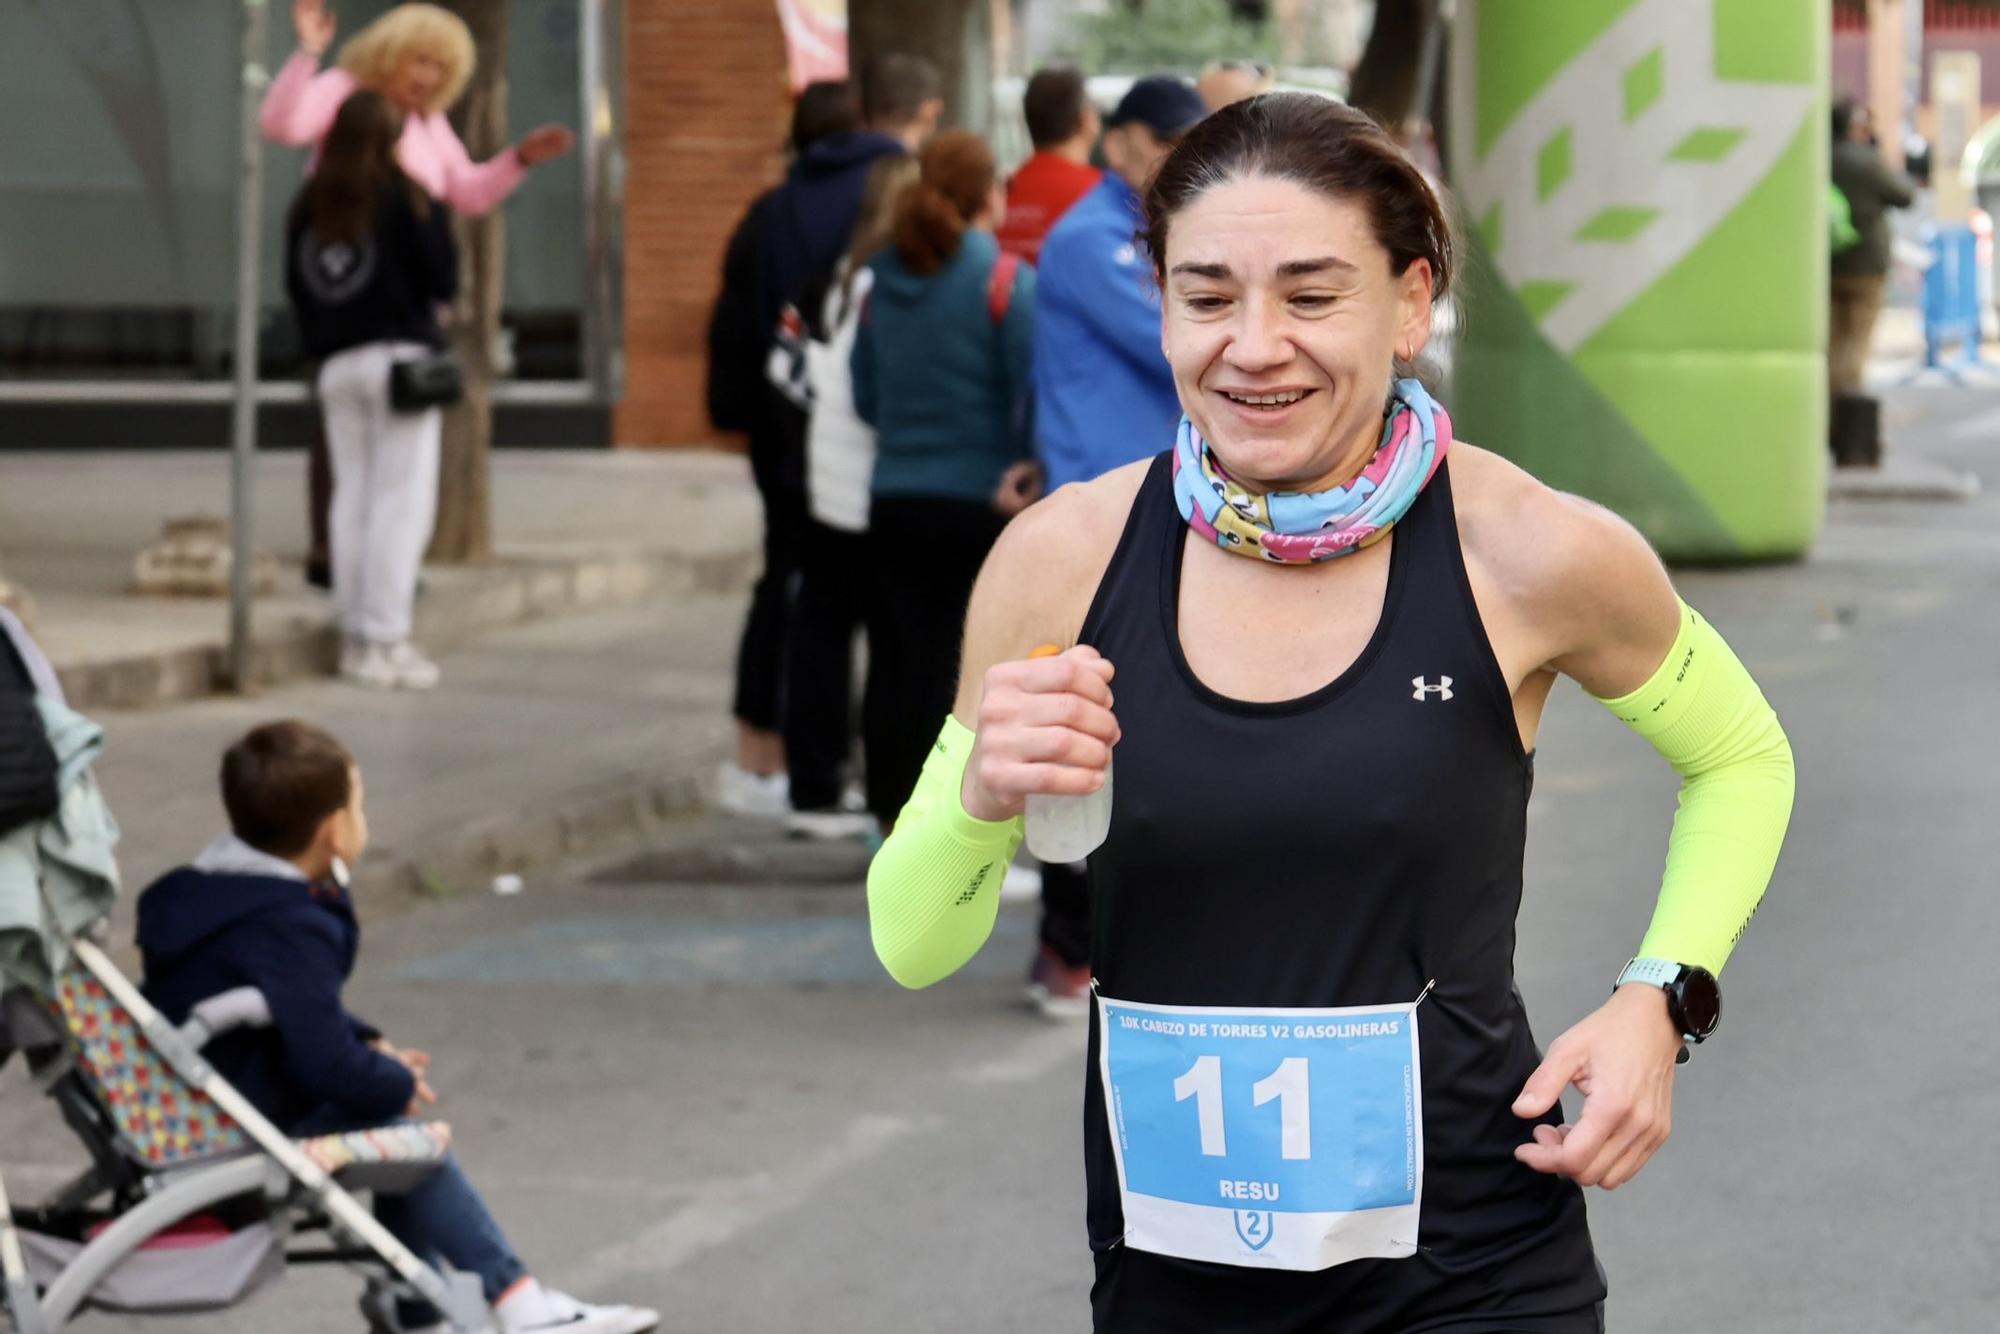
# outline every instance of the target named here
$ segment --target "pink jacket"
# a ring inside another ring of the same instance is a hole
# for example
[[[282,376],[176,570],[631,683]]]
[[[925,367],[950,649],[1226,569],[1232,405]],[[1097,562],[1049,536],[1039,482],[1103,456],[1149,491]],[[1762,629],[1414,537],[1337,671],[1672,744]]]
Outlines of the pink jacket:
[[[444,114],[433,112],[408,116],[396,153],[404,172],[428,193],[467,217],[486,213],[504,201],[523,180],[527,170],[511,147],[484,163],[474,163]],[[266,139],[295,146],[317,146],[330,128],[342,102],[357,86],[351,75],[337,68],[319,72],[317,57],[298,51],[288,60],[268,90],[261,109],[260,124]]]

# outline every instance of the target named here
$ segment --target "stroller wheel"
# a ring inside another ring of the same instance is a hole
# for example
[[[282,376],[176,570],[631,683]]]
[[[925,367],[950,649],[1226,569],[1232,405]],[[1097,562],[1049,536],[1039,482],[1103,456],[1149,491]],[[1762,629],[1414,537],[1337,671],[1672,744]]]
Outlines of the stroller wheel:
[[[371,1278],[359,1301],[360,1312],[366,1322],[368,1334],[402,1334],[402,1327],[395,1314],[396,1297],[394,1291],[386,1284]]]

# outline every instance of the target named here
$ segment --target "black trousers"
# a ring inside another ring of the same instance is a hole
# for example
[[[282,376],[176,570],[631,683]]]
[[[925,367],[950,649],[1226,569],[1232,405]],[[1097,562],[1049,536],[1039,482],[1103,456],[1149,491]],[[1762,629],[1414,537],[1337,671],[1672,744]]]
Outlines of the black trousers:
[[[1039,936],[1042,944],[1046,945],[1066,964],[1073,968],[1090,964],[1091,924],[1087,877],[1082,863],[1072,865],[1043,863]]]
[[[803,812],[837,807],[852,736],[850,725],[855,635],[868,626],[871,595],[868,536],[830,527],[807,516],[785,657],[783,723],[792,806]],[[863,707],[864,722],[880,711],[879,672],[871,671]]]
[[[733,713],[739,721],[760,730],[775,731],[781,728],[784,661],[793,594],[804,551],[807,512],[800,455],[803,445],[803,421],[793,422],[771,406],[765,428],[752,434],[750,452],[752,474],[764,506],[763,570],[755,586],[739,645]]]
[[[330,560],[330,513],[334,481],[330,452],[322,413],[315,413],[313,432],[309,442],[307,475],[308,493],[309,559],[322,563]]]
[[[883,703],[865,723],[868,806],[879,819],[894,821],[910,794],[955,697],[966,608],[976,575],[1006,520],[985,503],[937,497],[877,497],[872,504],[869,539],[872,599],[869,696]]]

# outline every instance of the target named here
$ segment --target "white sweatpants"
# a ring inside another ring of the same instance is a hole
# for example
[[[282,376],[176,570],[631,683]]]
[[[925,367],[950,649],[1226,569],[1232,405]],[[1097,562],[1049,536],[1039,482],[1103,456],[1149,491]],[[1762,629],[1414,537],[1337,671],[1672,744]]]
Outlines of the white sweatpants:
[[[427,350],[415,343],[377,341],[329,357],[320,371],[318,385],[334,477],[330,522],[335,604],[346,637],[386,645],[409,639],[418,569],[435,523],[442,413],[436,408],[413,414],[392,413],[387,399],[391,362],[421,355]]]

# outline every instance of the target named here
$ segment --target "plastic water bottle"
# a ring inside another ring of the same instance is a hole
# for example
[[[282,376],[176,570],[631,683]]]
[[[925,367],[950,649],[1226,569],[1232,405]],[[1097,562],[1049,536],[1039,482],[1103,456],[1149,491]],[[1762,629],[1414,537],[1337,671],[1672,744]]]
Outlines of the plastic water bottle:
[[[1096,792],[1082,795],[1028,794],[1025,804],[1026,825],[1025,840],[1029,852],[1044,863],[1065,864],[1080,862],[1102,845],[1108,835],[1112,803],[1112,770],[1107,765],[1104,784]],[[1032,658],[1058,656],[1062,650],[1054,645],[1042,645],[1028,655]]]

